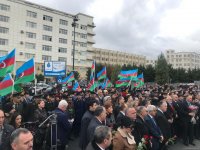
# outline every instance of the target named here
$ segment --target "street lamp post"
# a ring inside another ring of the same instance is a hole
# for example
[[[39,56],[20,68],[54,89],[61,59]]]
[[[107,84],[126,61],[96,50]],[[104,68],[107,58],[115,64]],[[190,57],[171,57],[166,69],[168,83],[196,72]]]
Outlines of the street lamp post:
[[[77,16],[74,16],[73,18],[72,27],[74,27],[74,36],[73,49],[73,66],[72,67],[74,72],[75,69],[74,68],[75,54],[75,34],[76,22],[78,21]]]

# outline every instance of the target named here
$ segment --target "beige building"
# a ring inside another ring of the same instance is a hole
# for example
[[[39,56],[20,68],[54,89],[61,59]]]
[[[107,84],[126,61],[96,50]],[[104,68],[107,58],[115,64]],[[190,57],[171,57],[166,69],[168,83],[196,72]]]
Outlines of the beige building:
[[[18,66],[34,56],[36,64],[36,69],[37,73],[43,73],[43,65],[44,61],[65,61],[70,72],[72,69],[74,34],[74,29],[72,26],[73,18],[77,16],[78,20],[76,23],[75,34],[75,70],[79,71],[83,77],[87,69],[86,68],[91,66],[93,53],[91,51],[92,47],[95,42],[92,38],[96,35],[93,31],[95,26],[93,22],[93,17],[81,13],[75,14],[70,14],[46,7],[22,0],[0,0],[0,56],[6,55],[10,51],[14,48],[16,48],[16,61]]]
[[[146,57],[141,55],[139,55],[123,52],[111,50],[98,48],[94,48],[94,59],[95,59],[97,63],[114,64],[124,65],[125,64],[135,64],[139,66],[140,65],[145,65],[146,61]]]
[[[155,67],[156,63],[156,60],[152,59],[146,59],[146,66],[150,65],[154,67]]]
[[[166,55],[165,53],[167,61],[167,62],[172,65],[173,68],[182,68],[186,69],[186,70],[190,68],[191,69],[200,68],[200,54],[199,54],[195,52],[175,52],[175,50],[166,50]]]

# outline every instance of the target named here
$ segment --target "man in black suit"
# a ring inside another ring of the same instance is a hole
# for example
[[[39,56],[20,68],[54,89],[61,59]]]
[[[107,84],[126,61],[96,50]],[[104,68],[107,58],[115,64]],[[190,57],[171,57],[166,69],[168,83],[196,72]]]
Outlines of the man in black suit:
[[[168,120],[164,114],[165,111],[166,113],[167,109],[167,103],[164,101],[160,101],[158,104],[158,108],[157,113],[155,117],[156,122],[157,124],[160,128],[164,138],[163,142],[161,144],[161,149],[167,149],[167,147],[165,145],[168,140],[171,136],[171,132],[170,132],[171,130],[170,125],[168,121]]]
[[[103,106],[99,106],[95,109],[94,114],[95,117],[93,117],[88,126],[87,130],[88,144],[91,140],[92,142],[92,140],[94,136],[94,132],[96,128],[97,127],[103,125],[105,125],[104,122],[106,119],[106,111],[104,107]]]
[[[147,111],[146,107],[143,106],[139,106],[137,109],[137,118],[136,116],[134,131],[133,129],[132,133],[135,139],[137,146],[141,141],[141,140],[144,136],[145,135],[149,136],[149,131],[146,123],[144,119],[147,115]]]
[[[191,121],[192,117],[196,116],[195,115],[189,108],[190,104],[191,106],[192,99],[192,95],[189,95],[185,98],[187,99],[182,100],[180,104],[180,119],[182,127],[183,139],[183,141],[184,145],[188,146],[188,143],[194,146],[196,145],[193,142],[193,125]]]
[[[159,150],[160,148],[160,142],[162,142],[164,138],[163,137],[162,133],[154,118],[155,117],[157,112],[157,108],[153,105],[149,105],[147,108],[148,114],[145,118],[146,123],[148,128],[149,128],[149,132],[152,137],[153,137],[152,140],[152,146],[151,150]]]
[[[90,99],[89,101],[88,99],[86,106],[87,104],[87,109],[88,109],[84,114],[81,121],[81,125],[80,138],[79,145],[81,149],[81,150],[85,150],[85,149],[87,145],[88,140],[87,139],[87,129],[89,124],[91,120],[94,116],[94,114],[93,116],[95,110],[97,106],[96,100],[92,99]]]

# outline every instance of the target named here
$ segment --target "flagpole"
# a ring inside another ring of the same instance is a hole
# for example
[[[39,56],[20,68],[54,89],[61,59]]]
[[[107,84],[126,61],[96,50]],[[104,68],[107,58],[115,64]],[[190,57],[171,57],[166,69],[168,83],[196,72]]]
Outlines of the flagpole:
[[[95,84],[95,71],[96,65],[96,61],[94,59],[94,83],[92,84]],[[95,89],[94,87],[94,91],[95,93]]]
[[[37,94],[36,89],[37,80],[35,76],[35,61],[32,57],[34,64],[34,76],[35,88],[35,96]]]

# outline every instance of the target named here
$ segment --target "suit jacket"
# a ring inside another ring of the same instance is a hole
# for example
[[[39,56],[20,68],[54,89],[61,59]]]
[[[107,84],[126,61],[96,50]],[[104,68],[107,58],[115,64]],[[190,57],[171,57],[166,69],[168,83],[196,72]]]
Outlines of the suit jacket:
[[[99,146],[96,144],[94,140],[93,141],[89,143],[86,149],[87,150],[101,150]]]
[[[0,150],[10,150],[11,149],[10,142],[10,137],[13,131],[14,131],[14,127],[10,125],[6,124],[4,124],[4,126],[2,136],[1,142],[2,140],[2,142],[0,146]]]
[[[61,145],[66,145],[68,141],[69,134],[71,129],[71,125],[68,120],[69,119],[67,113],[62,111],[61,109],[57,108],[56,108],[54,112],[57,114],[57,136],[58,140],[60,140]]]
[[[189,115],[188,115],[190,112],[188,102],[186,100],[182,100],[182,102],[181,100],[179,104],[180,106],[180,111],[179,109],[180,112],[179,117],[181,121],[186,122],[190,122],[192,117]]]
[[[125,115],[120,111],[117,116],[116,119],[116,125],[115,129],[116,129],[121,126],[121,121],[122,119]]]
[[[163,133],[164,139],[166,142],[171,136],[171,132],[170,125],[166,117],[163,112],[162,112],[159,110],[158,110],[156,115],[155,118],[157,124],[160,128],[162,133]]]
[[[92,112],[90,112],[89,110],[85,112],[82,118],[81,122],[81,126],[80,137],[79,146],[82,150],[86,148],[87,145],[89,140],[86,138],[88,138],[87,135],[87,129],[89,124],[91,120],[94,116],[93,116]]]
[[[138,143],[142,141],[141,140],[144,136],[145,135],[149,135],[149,131],[148,127],[146,123],[141,117],[137,115],[135,122],[135,126],[133,132],[132,130],[132,134],[134,137],[137,145],[140,144]]]
[[[96,117],[93,117],[88,126],[87,132],[88,142],[88,143],[93,140],[94,132],[96,128],[97,127],[103,125]]]
[[[168,103],[167,101],[167,111],[164,113],[167,119],[174,119],[176,116],[176,111],[173,105]]]
[[[153,138],[159,139],[162,134],[162,133],[159,127],[156,122],[155,120],[155,124],[152,118],[151,118],[148,114],[145,118],[146,123],[148,128],[149,128],[150,135],[154,137]]]

